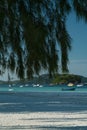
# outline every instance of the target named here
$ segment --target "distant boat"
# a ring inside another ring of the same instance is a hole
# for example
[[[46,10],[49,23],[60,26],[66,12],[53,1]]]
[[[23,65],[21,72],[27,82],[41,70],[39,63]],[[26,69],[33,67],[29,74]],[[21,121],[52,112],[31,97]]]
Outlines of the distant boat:
[[[65,88],[67,87],[63,88],[62,87],[62,91],[74,91],[75,89],[75,87],[69,88],[70,87]]]
[[[33,84],[33,87],[39,87],[41,85],[37,84]]]
[[[10,87],[8,91],[13,91],[12,87],[11,89]]]
[[[39,85],[39,87],[43,87],[43,85]]]
[[[30,85],[26,84],[25,84],[26,87]]]
[[[21,88],[24,86],[22,85],[18,86]]]
[[[9,83],[9,87],[12,87],[11,83],[10,85]]]
[[[76,86],[78,87],[82,87],[84,85],[82,84],[77,84]]]
[[[74,84],[73,83],[69,83],[69,84],[66,85],[68,86],[74,86]]]
[[[33,87],[37,87],[37,85],[35,84],[33,84]]]

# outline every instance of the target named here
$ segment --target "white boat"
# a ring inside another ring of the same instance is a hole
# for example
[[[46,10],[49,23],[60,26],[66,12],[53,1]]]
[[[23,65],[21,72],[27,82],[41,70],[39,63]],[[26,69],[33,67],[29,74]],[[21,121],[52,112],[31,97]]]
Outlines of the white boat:
[[[8,91],[13,91],[12,87],[11,89],[10,87]]]
[[[13,85],[9,84],[9,88],[10,87]]]
[[[26,87],[30,85],[26,84],[25,84]]]
[[[82,87],[84,85],[82,84],[77,84],[76,86],[78,87]]]
[[[37,87],[37,85],[35,84],[33,84],[33,87]]]
[[[39,85],[39,87],[43,87],[43,85]]]
[[[20,88],[24,87],[22,86],[24,85],[20,85]]]
[[[33,84],[33,87],[39,87],[41,85],[37,84]]]
[[[69,83],[68,85],[67,83],[67,86],[71,86],[70,87],[75,85],[73,83]]]

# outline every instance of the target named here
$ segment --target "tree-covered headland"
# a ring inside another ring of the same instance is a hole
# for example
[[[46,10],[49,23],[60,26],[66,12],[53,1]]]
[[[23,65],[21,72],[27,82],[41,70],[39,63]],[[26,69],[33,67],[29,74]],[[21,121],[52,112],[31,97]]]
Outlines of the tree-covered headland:
[[[82,82],[82,78],[84,77],[77,75],[69,74],[65,74],[61,75],[61,73],[59,76],[59,74],[55,76],[52,81],[53,84],[66,84],[70,83],[77,84]]]

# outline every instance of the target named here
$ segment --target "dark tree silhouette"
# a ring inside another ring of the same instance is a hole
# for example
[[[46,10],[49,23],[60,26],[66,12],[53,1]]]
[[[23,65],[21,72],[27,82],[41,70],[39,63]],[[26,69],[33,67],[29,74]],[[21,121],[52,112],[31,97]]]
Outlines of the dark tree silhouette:
[[[63,73],[68,71],[67,63],[68,65],[68,52],[71,48],[71,38],[67,31],[66,26],[66,21],[69,14],[72,10],[74,11],[78,19],[83,19],[87,22],[87,1],[85,0],[32,0],[0,0],[0,62],[1,70],[9,69],[12,73],[16,71],[17,76],[21,78],[25,78],[25,74],[28,78],[31,78],[34,74],[38,75],[41,69],[44,69],[48,71],[50,76],[51,76],[57,72],[58,72],[59,55],[58,50],[60,50],[61,54],[61,64]]]

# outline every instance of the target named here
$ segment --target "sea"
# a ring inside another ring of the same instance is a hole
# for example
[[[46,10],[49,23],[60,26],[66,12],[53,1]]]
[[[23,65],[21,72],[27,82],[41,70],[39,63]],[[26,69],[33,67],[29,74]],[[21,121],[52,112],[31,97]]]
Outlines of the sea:
[[[47,84],[43,85],[35,84],[37,85],[31,84],[0,84],[0,92],[10,92],[8,93],[12,92],[83,92],[87,93],[87,85],[81,86],[76,87],[78,86],[74,86],[75,88],[75,90],[67,90],[67,85],[51,85]],[[63,87],[65,90],[63,91]],[[69,86],[68,88],[70,88]]]
[[[81,86],[74,86],[75,88],[75,90],[67,90],[67,87],[66,85],[51,85],[47,84],[43,85],[35,84],[0,84],[0,130],[20,130],[24,129],[29,130],[29,129],[34,130],[79,130],[87,130],[87,85]],[[63,89],[62,88],[66,88],[63,92]],[[21,114],[24,114],[24,116],[21,116]],[[48,113],[48,115],[45,114]],[[23,121],[22,122],[22,123],[19,122]],[[37,126],[36,124],[37,122]]]

